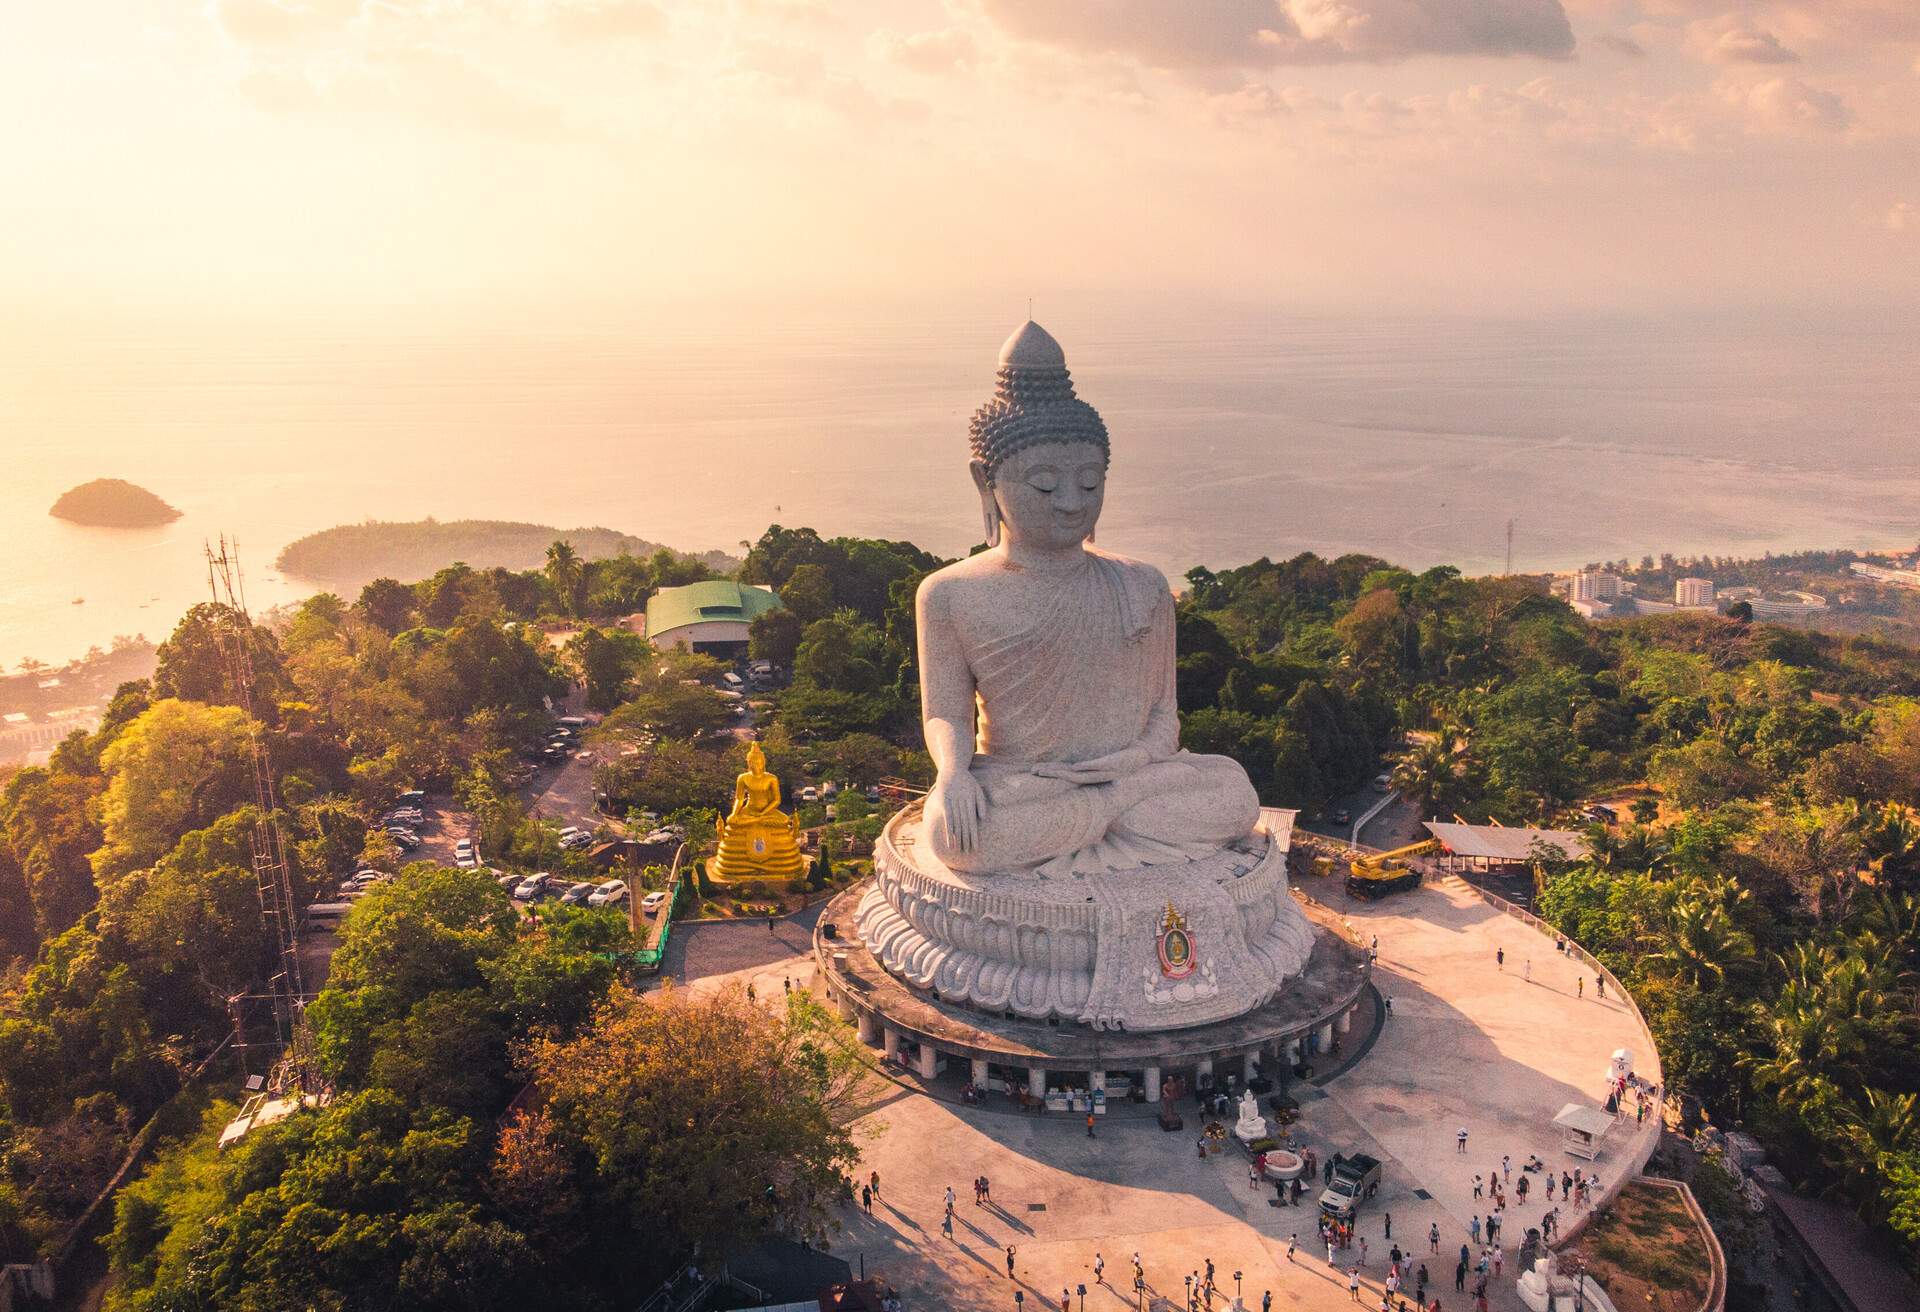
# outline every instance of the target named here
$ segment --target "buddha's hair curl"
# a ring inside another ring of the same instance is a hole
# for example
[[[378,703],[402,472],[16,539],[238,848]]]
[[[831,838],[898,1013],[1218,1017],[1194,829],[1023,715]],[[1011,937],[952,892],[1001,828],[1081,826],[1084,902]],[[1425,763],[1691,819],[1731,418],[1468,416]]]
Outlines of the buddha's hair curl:
[[[972,455],[983,463],[991,483],[1000,465],[1019,451],[1042,444],[1086,442],[1099,447],[1104,464],[1110,462],[1109,434],[1099,412],[1076,396],[1066,368],[1019,368],[1010,366],[999,369],[996,395],[976,412],[969,427]]]

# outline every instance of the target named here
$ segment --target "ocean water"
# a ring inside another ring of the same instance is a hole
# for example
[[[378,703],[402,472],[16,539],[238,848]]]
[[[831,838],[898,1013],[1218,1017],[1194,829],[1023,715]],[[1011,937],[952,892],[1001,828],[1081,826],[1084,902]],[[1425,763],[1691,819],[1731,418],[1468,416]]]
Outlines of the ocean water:
[[[911,540],[951,555],[980,538],[978,509],[965,470],[967,417],[991,392],[995,352],[1019,314],[945,308],[934,314],[803,313],[738,322],[612,315],[434,328],[15,327],[0,354],[0,523],[0,664],[69,658],[122,634],[162,638],[185,608],[208,595],[201,544],[222,532],[238,540],[255,610],[313,591],[271,568],[277,550],[303,533],[360,519],[499,518],[612,527],[688,549],[736,549],[771,522]],[[1831,546],[1910,547],[1920,539],[1920,334],[1912,323],[1725,318],[1497,321],[1298,317],[1271,311],[1067,307],[1040,317],[1064,342],[1080,393],[1105,414],[1115,456],[1101,543],[1178,572],[1298,553],[1368,551],[1414,567],[1450,561],[1473,573],[1502,568],[1511,519],[1515,570],[1541,570],[1654,552],[1742,554]],[[45,513],[62,490],[101,475],[146,485],[186,513],[163,530],[77,529]]]

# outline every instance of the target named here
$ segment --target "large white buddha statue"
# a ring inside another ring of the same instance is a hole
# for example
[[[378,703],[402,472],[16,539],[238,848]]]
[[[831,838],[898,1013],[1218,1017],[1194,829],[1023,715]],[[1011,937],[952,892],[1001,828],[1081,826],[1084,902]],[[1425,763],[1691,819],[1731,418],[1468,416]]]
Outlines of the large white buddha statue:
[[[1030,321],[1001,350],[998,393],[973,419],[971,472],[983,506],[988,549],[928,576],[917,595],[924,733],[939,776],[925,807],[927,838],[939,859],[955,871],[988,872],[1037,867],[1042,875],[1084,874],[1194,859],[1251,834],[1259,803],[1242,767],[1226,757],[1197,755],[1180,749],[1174,678],[1174,604],[1166,580],[1156,568],[1090,546],[1103,502],[1109,458],[1108,432],[1096,411],[1075,396],[1060,345]]]
[[[1181,750],[1175,688],[1175,611],[1166,579],[1153,567],[1092,547],[1109,465],[1108,431],[1095,410],[1076,397],[1059,344],[1029,321],[1001,349],[996,393],[971,422],[972,473],[981,501],[989,547],[926,578],[917,597],[924,736],[938,773],[927,799],[892,818],[875,847],[875,879],[854,912],[858,933],[888,972],[944,1000],[1031,1018],[1071,1018],[1102,1029],[1172,1029],[1238,1016],[1267,1002],[1308,963],[1315,936],[1287,890],[1285,859],[1291,816],[1278,812],[1263,823],[1257,797],[1236,761]]]

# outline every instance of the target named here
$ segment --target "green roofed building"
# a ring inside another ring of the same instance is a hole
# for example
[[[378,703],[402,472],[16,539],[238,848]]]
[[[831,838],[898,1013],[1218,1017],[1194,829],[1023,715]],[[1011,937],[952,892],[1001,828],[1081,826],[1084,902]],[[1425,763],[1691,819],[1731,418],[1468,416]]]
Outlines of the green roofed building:
[[[646,636],[656,648],[675,646],[730,660],[745,654],[751,621],[764,612],[781,607],[780,598],[768,588],[726,580],[712,580],[683,586],[659,589],[648,602],[646,613]]]

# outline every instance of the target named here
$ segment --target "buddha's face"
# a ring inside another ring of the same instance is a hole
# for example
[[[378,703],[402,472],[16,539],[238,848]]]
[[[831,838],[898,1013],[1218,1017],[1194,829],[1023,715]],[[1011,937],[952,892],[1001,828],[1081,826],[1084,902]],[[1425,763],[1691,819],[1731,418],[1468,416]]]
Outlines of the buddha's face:
[[[1061,550],[1080,544],[1091,536],[1103,505],[1106,470],[1105,454],[1092,443],[1050,443],[1027,448],[1008,457],[995,471],[990,492],[998,506],[1004,533],[1012,543],[1039,548]]]

